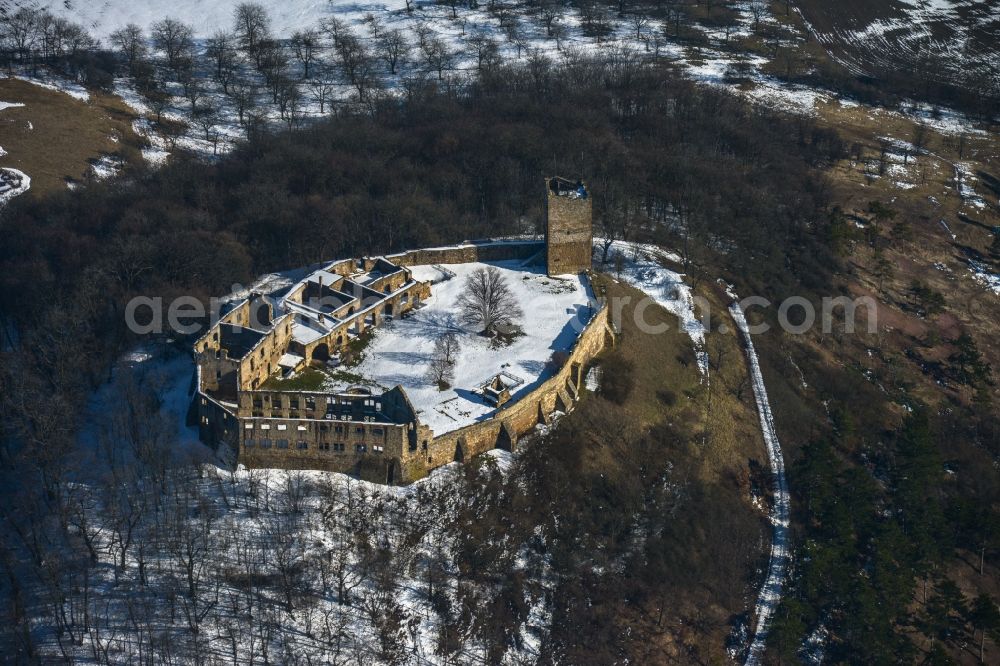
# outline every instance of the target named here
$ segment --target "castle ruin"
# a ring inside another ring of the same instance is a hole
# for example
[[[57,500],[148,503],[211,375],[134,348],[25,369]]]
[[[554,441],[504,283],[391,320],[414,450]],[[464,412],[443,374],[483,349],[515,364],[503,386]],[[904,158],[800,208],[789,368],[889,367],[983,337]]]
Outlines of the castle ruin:
[[[517,260],[528,261],[545,251],[549,275],[579,273],[590,269],[590,201],[581,183],[575,196],[564,190],[565,179],[548,179],[548,215],[546,240],[475,242],[451,247],[423,249],[381,257],[333,262],[314,272],[279,296],[252,293],[232,308],[194,345],[197,367],[197,407],[201,438],[210,445],[228,444],[246,466],[311,469],[346,472],[377,482],[407,483],[446,463],[460,461],[494,448],[513,450],[518,440],[557,411],[569,412],[580,393],[585,367],[614,338],[605,307],[593,310],[561,366],[531,391],[511,396],[511,378],[500,374],[478,389],[484,402],[495,409],[491,417],[436,435],[421,419],[401,385],[382,391],[359,385],[336,391],[287,389],[280,380],[310,368],[325,367],[349,349],[352,343],[387,319],[406,316],[431,295],[432,283],[415,279],[410,266]]]

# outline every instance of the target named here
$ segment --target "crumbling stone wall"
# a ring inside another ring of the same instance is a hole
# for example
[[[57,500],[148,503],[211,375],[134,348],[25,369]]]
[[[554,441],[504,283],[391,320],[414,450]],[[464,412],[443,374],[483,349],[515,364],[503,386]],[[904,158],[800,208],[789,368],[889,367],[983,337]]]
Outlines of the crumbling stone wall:
[[[278,366],[278,361],[288,347],[291,336],[291,326],[292,316],[286,314],[276,320],[274,325],[240,362],[238,374],[240,390],[246,390],[255,388],[263,383],[273,372]]]
[[[606,303],[582,331],[563,366],[554,375],[532,391],[499,409],[493,417],[428,440],[426,450],[422,447],[426,437],[419,433],[424,427],[418,428],[419,447],[415,453],[404,450],[402,458],[402,482],[411,482],[424,476],[435,468],[454,461],[459,457],[467,460],[494,448],[515,448],[518,439],[532,432],[537,425],[548,422],[549,416],[556,411],[569,412],[573,407],[575,398],[579,395],[585,367],[615,338],[608,321],[608,308]]]
[[[392,255],[387,255],[386,259],[398,265],[404,266],[465,263],[516,260],[526,260],[544,251],[544,242],[535,240],[470,242],[453,246],[412,250]]]

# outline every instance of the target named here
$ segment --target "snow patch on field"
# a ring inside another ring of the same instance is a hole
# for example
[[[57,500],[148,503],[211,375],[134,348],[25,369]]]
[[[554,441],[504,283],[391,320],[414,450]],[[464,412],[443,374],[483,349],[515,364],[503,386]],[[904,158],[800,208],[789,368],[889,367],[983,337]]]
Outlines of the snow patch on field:
[[[20,170],[8,167],[0,168],[0,206],[4,205],[15,197],[25,193],[30,189],[31,180],[29,176]]]
[[[964,204],[983,211],[987,206],[986,202],[982,197],[978,195],[972,184],[978,180],[973,174],[973,165],[963,162],[957,162],[954,164],[955,170],[955,177],[956,187]]]
[[[621,279],[644,293],[680,320],[681,328],[693,342],[699,370],[706,378],[709,372],[707,352],[705,348],[705,326],[696,316],[692,291],[683,279],[683,275],[664,267],[663,261],[680,263],[680,257],[654,245],[614,241],[609,252],[610,265],[614,265],[616,256],[622,256]],[[605,266],[605,270],[617,273]],[[599,245],[603,241],[595,239]]]
[[[984,262],[969,259],[968,263],[973,279],[984,286],[995,294],[1000,296],[1000,274],[994,272],[989,265]]]
[[[100,180],[105,180],[113,177],[119,173],[124,166],[124,162],[120,157],[113,155],[103,155],[99,158],[91,163],[91,170],[95,179]]]
[[[30,75],[14,75],[16,79],[41,87],[51,90],[64,93],[82,102],[88,102],[90,99],[90,95],[86,88],[78,83],[69,81],[48,72]]]

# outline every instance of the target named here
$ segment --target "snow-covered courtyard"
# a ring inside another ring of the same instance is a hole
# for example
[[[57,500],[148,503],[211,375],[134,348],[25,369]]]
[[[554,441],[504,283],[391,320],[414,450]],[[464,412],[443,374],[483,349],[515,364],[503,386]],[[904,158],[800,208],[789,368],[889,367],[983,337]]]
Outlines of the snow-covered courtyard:
[[[399,385],[403,387],[423,423],[427,425],[438,435],[489,417],[496,409],[483,400],[477,390],[499,372],[522,382],[511,389],[512,400],[531,390],[553,373],[550,361],[554,352],[570,351],[579,334],[596,310],[587,278],[551,279],[537,266],[523,266],[521,261],[451,264],[446,269],[432,266],[416,266],[412,268],[415,280],[434,282],[431,296],[421,309],[378,328],[365,351],[364,361],[350,371],[387,389]],[[524,332],[507,344],[498,344],[479,334],[475,327],[461,323],[461,309],[458,301],[469,275],[488,265],[499,269],[524,314],[518,323]],[[427,374],[436,339],[449,331],[458,335],[460,348],[454,367],[452,387],[442,392]],[[329,388],[348,388],[342,385]]]

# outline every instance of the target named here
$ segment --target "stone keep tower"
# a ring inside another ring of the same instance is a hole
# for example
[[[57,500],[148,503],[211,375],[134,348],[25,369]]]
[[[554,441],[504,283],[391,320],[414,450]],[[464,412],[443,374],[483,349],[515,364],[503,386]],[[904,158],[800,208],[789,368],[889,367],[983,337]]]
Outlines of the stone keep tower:
[[[592,203],[590,195],[583,182],[579,180],[575,182],[559,177],[546,178],[547,193],[546,204],[546,237],[547,275],[576,274],[590,269],[592,260]]]

